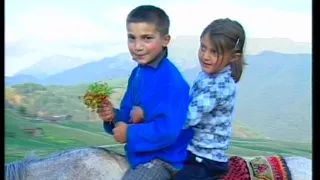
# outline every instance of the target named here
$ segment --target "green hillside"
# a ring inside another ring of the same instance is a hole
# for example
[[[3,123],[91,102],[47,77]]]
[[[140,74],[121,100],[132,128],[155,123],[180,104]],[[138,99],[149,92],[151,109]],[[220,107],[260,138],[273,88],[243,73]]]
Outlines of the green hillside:
[[[88,109],[87,109],[78,96],[83,95],[89,85],[84,84],[73,86],[44,86],[39,84],[28,83],[24,84],[16,85],[10,87],[6,87],[6,97],[7,106],[18,110],[22,107],[24,108],[27,114],[31,114],[35,118],[43,116],[66,115],[72,115],[72,121],[83,122],[100,121],[96,113],[92,112]],[[115,107],[118,107],[125,90],[127,84],[126,79],[116,79],[107,81],[109,85],[113,90],[113,94],[111,96],[111,101]],[[248,137],[262,138],[264,136],[262,134],[254,131],[238,121],[234,121],[234,136],[247,138]]]
[[[32,151],[41,156],[45,156],[57,151],[86,146],[99,146],[104,145],[117,144],[112,137],[103,132],[101,121],[91,122],[82,122],[70,121],[57,124],[41,122],[33,122],[29,119],[21,116],[18,113],[11,110],[5,110],[5,161],[6,163],[22,159],[27,153]],[[234,137],[229,150],[229,155],[251,156],[256,155],[274,154],[293,155],[308,157],[311,158],[311,145],[309,144],[289,142],[284,142],[272,140],[240,138]],[[42,136],[36,136],[26,133],[22,128],[42,128],[43,132]],[[123,153],[122,146],[109,148]]]
[[[30,119],[21,116],[16,112],[9,110],[5,110],[5,158],[7,162],[23,158],[26,152],[33,151],[40,155],[48,155],[48,154],[56,151],[79,147],[84,146],[96,146],[108,144],[114,144],[116,143],[111,136],[106,135],[103,131],[102,127],[101,122],[83,122],[79,123],[71,121],[59,124],[50,123],[42,122],[31,122]],[[35,136],[24,131],[23,128],[43,128],[43,136]]]
[[[29,83],[25,84],[13,85],[13,86],[5,88],[6,94],[6,105],[12,107],[18,108],[22,106],[26,108],[27,113],[36,116],[46,115],[50,116],[55,115],[72,115],[73,120],[80,121],[85,121],[98,119],[95,113],[91,113],[89,109],[88,110],[78,97],[84,95],[85,92],[89,84],[83,84],[71,86],[62,86],[58,85],[44,86],[39,84]],[[111,86],[114,92],[112,95],[111,99],[115,106],[118,106],[126,85],[126,79],[119,79],[115,80],[110,80],[106,82]]]
[[[5,102],[6,106],[5,117],[5,161],[9,162],[21,159],[29,152],[33,151],[40,156],[45,156],[57,151],[86,146],[97,146],[117,144],[112,137],[106,134],[103,130],[102,123],[95,113],[86,108],[78,97],[83,95],[88,85],[86,84],[71,86],[45,86],[37,84],[28,83],[26,84],[14,85],[5,89]],[[305,143],[286,142],[267,139],[264,135],[250,128],[240,120],[235,120],[233,126],[233,139],[229,151],[229,155],[236,155],[247,156],[269,154],[298,155],[298,156],[311,157],[311,144]],[[114,91],[111,97],[112,102],[117,108],[124,93],[127,79],[118,79],[107,81]],[[65,120],[55,123],[47,121],[41,121],[41,117],[46,116],[54,116],[56,115],[72,115],[71,120]],[[116,151],[123,152],[122,146],[111,147]],[[32,134],[27,131],[33,131],[37,133]]]

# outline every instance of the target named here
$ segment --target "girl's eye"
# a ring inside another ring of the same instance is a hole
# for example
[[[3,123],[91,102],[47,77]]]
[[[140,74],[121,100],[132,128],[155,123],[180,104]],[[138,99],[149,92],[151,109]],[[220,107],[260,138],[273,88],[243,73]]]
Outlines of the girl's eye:
[[[219,54],[216,50],[212,50],[213,57],[214,56],[216,57],[219,56]]]

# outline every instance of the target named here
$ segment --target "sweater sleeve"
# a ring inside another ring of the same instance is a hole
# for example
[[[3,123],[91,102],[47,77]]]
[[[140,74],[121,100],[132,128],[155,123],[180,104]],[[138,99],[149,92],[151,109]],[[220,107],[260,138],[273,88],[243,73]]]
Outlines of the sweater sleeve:
[[[180,91],[176,88],[173,92],[172,87],[168,87],[161,91],[162,92],[157,93],[155,97],[159,97],[159,104],[155,107],[154,111],[156,111],[157,116],[154,116],[154,119],[148,120],[144,123],[138,124],[129,124],[127,132],[127,151],[137,152],[158,150],[169,146],[175,142],[179,135],[182,129],[184,123],[186,119],[187,112],[188,98],[188,91]]]
[[[184,126],[184,128],[186,128],[194,126],[198,124],[201,120],[203,115],[211,111],[216,105],[217,100],[218,98],[218,94],[219,94],[215,88],[211,86],[207,86],[203,89],[199,89],[195,90],[200,92],[195,92],[196,95],[192,97],[191,101],[189,104],[187,116],[187,120]]]
[[[108,123],[110,122],[103,122],[103,126],[105,131],[110,134],[113,134],[111,130],[115,127],[115,123],[122,121],[122,122],[129,123],[129,115],[132,108],[131,98],[130,93],[131,95],[131,86],[133,78],[134,77],[136,72],[136,67],[132,72],[129,78],[128,83],[127,89],[121,102],[120,107],[119,109],[114,108],[115,118],[114,122]]]
[[[226,101],[231,100],[234,95],[234,86],[232,86],[229,79],[227,78],[220,78],[213,80],[209,83],[201,83],[203,84],[199,86],[196,84],[202,84],[200,83],[196,83],[192,90],[193,90],[193,94],[191,97],[191,101],[189,104],[188,110],[187,119],[186,123],[184,124],[184,128],[187,128],[195,126],[203,119],[202,117],[208,113],[209,113],[218,105],[216,104],[221,104],[222,101]]]

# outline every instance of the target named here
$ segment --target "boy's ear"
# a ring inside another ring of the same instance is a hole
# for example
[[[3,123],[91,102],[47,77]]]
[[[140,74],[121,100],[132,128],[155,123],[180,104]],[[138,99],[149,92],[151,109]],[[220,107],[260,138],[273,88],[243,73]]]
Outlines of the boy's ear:
[[[236,61],[240,60],[242,54],[240,53],[237,53],[233,54],[230,60],[231,63]]]
[[[169,35],[165,35],[163,38],[163,47],[167,47],[171,39],[171,36]]]

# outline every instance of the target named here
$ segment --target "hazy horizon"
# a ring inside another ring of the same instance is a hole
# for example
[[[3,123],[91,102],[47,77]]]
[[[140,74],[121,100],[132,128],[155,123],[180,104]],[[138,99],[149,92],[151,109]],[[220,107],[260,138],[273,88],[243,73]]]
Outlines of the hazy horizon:
[[[150,4],[158,6],[164,9],[170,17],[171,21],[170,33],[173,38],[180,36],[198,36],[204,27],[213,20],[218,18],[227,17],[237,20],[242,23],[247,33],[247,38],[286,38],[298,42],[306,42],[311,43],[311,32],[312,17],[311,12],[312,6],[311,1],[306,1],[298,0],[294,2],[286,0],[280,2],[275,0],[263,2],[259,2],[251,0],[247,0],[239,2],[234,0],[222,1],[212,0],[188,1],[148,0],[137,0],[133,2],[126,0],[121,0],[112,3],[101,0],[97,0],[93,3],[86,1],[78,1],[72,0],[66,1],[48,0],[44,1],[36,0],[31,0],[27,2],[20,0],[12,0],[5,3],[5,46],[6,51],[5,60],[5,75],[12,75],[20,70],[33,64],[45,57],[56,55],[61,55],[87,59],[88,61],[97,60],[103,57],[116,55],[116,54],[127,51],[126,42],[126,38],[125,19],[130,10],[139,5],[146,4]]]

